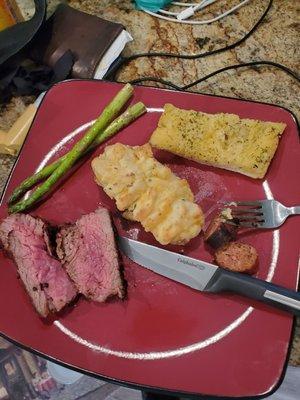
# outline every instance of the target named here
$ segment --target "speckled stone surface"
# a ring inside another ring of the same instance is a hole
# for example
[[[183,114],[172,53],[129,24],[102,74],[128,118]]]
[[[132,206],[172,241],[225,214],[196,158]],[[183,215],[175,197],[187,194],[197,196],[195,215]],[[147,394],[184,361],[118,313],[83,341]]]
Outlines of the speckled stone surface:
[[[299,38],[300,24],[297,15],[299,11],[299,3],[293,0],[274,0],[273,5],[266,19],[256,32],[245,42],[233,50],[198,60],[187,60],[156,58],[147,59],[143,58],[133,61],[118,73],[117,80],[127,81],[141,77],[149,76],[168,80],[180,86],[187,84],[215,70],[226,66],[250,61],[269,60],[283,64],[295,71],[299,71],[300,63]],[[214,24],[193,26],[177,24],[156,19],[134,9],[131,0],[68,0],[70,5],[83,11],[100,16],[109,20],[122,23],[132,35],[135,40],[126,47],[125,55],[151,51],[164,51],[176,53],[194,54],[222,47],[235,41],[251,28],[266,8],[268,0],[253,0],[234,14]],[[229,71],[216,76],[192,88],[193,91],[254,100],[277,104],[288,108],[300,119],[299,102],[299,85],[293,78],[274,68],[262,67],[258,68],[243,68],[236,71]],[[0,129],[8,129],[32,98],[15,98],[6,106],[0,106]],[[293,365],[300,365],[300,319],[298,319],[289,362]],[[0,191],[4,184],[15,158],[7,156],[0,156]],[[207,9],[201,18],[206,19],[220,13],[216,6],[220,4],[224,11],[238,2],[230,0],[226,2],[218,2]],[[17,0],[26,16],[32,15],[33,0]],[[49,12],[54,9],[59,0],[49,0]]]

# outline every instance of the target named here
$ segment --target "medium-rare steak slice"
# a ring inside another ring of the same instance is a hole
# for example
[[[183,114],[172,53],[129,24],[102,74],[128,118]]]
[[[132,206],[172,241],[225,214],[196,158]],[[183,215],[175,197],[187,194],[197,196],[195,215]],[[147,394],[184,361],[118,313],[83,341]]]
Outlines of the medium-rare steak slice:
[[[82,216],[75,224],[62,227],[57,234],[57,254],[62,262],[64,267],[80,293],[92,300],[99,302],[103,302],[109,297],[115,295],[123,299],[124,294],[124,289],[119,267],[118,256],[111,220],[109,213],[105,208],[98,208],[95,212]]]
[[[63,268],[60,262],[50,254],[49,237],[48,238],[47,225],[40,219],[24,214],[14,214],[3,220],[0,225],[0,239],[5,250],[10,253],[15,261],[21,279],[36,309],[41,316],[45,317],[51,312],[55,312],[59,311],[75,297],[77,293],[76,289]]]

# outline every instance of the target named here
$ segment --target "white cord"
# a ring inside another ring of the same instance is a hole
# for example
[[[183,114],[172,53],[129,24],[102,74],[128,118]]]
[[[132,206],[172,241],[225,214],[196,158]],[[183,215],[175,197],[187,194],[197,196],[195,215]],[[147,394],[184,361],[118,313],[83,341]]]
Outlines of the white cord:
[[[158,12],[163,14],[176,16],[176,17],[180,14],[176,12],[171,12],[163,9],[159,9]]]
[[[181,21],[189,18],[195,14],[195,12],[199,11],[203,9],[209,5],[214,3],[218,0],[202,0],[199,4],[194,7],[189,7],[184,10],[177,15],[177,19]]]
[[[161,19],[173,22],[186,24],[197,25],[209,24],[213,22],[217,21],[225,17],[238,9],[250,1],[251,0],[245,0],[233,7],[229,10],[211,19],[205,20],[180,20],[176,18],[173,18],[158,14],[145,9],[141,9],[148,14]]]
[[[200,3],[189,3],[179,2],[173,1],[172,4],[177,6],[186,7],[192,6],[196,6]]]
[[[160,9],[156,12],[167,15],[176,16],[177,18],[178,19],[182,19],[177,16],[180,16],[182,13],[168,11],[163,9]],[[201,8],[203,8],[207,5],[208,5],[218,0],[204,0],[199,4],[195,4],[195,6],[199,6],[200,4]],[[188,3],[181,3],[182,5]],[[173,1],[172,4],[174,4]],[[188,4],[190,4],[189,2]],[[184,10],[183,12],[185,12]],[[184,17],[183,19],[185,19]]]
[[[194,7],[194,11],[197,11],[203,9],[209,5],[214,3],[218,0],[203,0],[203,1],[199,3],[199,4]]]

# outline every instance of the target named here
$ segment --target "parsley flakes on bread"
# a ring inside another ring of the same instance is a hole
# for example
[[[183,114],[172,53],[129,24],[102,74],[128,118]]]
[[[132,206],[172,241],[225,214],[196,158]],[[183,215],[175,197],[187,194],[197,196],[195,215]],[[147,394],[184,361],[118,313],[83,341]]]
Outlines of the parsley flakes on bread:
[[[165,104],[164,111],[150,140],[151,145],[157,148],[165,150],[183,157],[200,163],[233,171],[258,179],[264,177],[275,153],[281,136],[286,126],[284,123],[267,122],[250,119],[242,119],[238,115],[225,113],[213,114],[180,109],[170,104]]]

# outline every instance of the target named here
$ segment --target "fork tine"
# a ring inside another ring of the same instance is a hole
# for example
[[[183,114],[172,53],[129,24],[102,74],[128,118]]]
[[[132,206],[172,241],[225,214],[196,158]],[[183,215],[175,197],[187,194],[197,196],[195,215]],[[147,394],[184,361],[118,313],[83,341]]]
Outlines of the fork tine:
[[[244,201],[239,201],[241,202],[236,202],[237,206],[248,206],[253,207],[260,208],[263,206],[257,201],[251,201],[253,202],[249,201],[250,202]]]
[[[226,222],[225,223],[230,225],[239,226],[240,225],[237,221],[237,219],[233,219],[235,220],[226,220]]]
[[[264,215],[263,214],[261,209],[249,209],[237,208],[235,209],[231,209],[231,212],[232,216],[236,216],[238,218],[245,214],[245,215],[250,214],[254,216]]]
[[[257,228],[262,226],[262,224],[258,222],[248,222],[238,221],[236,218],[235,221],[231,220],[232,221],[226,221],[227,224],[234,225],[239,227],[252,228]]]
[[[238,221],[249,220],[247,221],[253,220],[255,222],[264,222],[263,216],[261,215],[237,215],[232,217]]]

